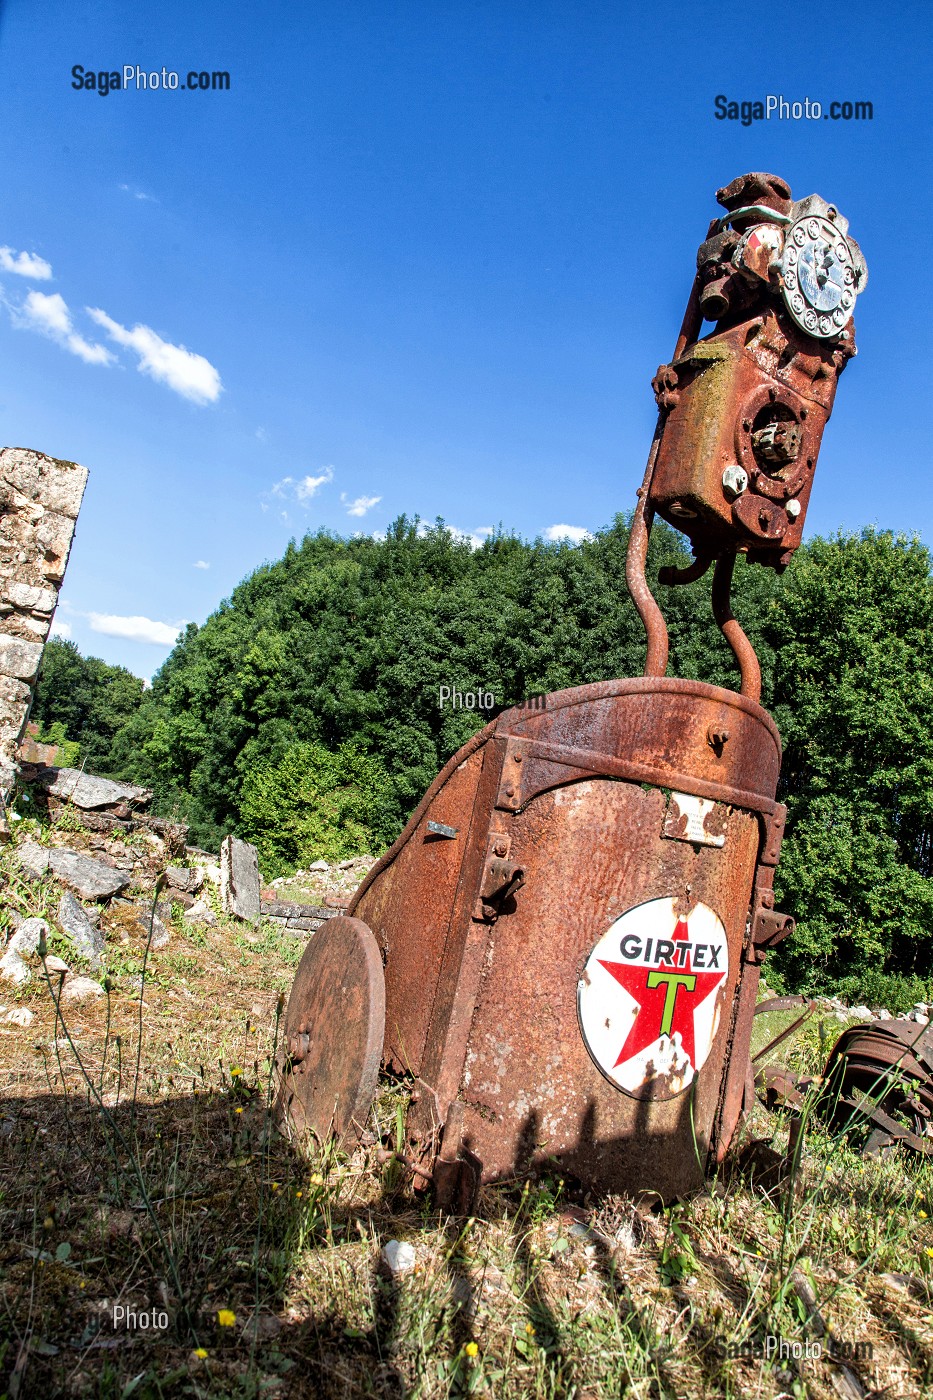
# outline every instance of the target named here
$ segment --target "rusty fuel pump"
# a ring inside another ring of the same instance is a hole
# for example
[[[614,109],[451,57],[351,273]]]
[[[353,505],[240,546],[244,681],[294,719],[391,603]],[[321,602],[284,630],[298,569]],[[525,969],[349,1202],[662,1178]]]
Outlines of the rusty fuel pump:
[[[708,228],[675,354],[653,380],[660,416],[631,528],[626,579],[649,638],[644,676],[578,686],[508,710],[476,734],[440,771],[398,839],[363,880],[345,915],[330,920],[312,937],[298,970],[285,1013],[279,1110],[293,1129],[355,1140],[366,1125],[381,1064],[413,1077],[405,1157],[444,1207],[467,1207],[479,1184],[553,1161],[593,1188],[677,1196],[699,1185],[707,1168],[722,1158],[753,1093],[749,1045],[761,961],[794,925],[774,908],[773,882],[786,812],[776,799],[782,747],[775,723],[759,704],[760,672],[753,648],[729,609],[735,554],[782,570],[799,544],[819,449],[840,373],[855,351],[852,310],[867,277],[865,262],[838,210],[815,194],[795,203],[785,182],[769,174],[747,174],[717,192],[724,211]],[[663,571],[661,583],[674,587],[713,569],[713,610],[742,673],[740,692],[667,676],[667,628],[644,574],[648,537],[656,513],[689,536],[696,560],[688,569]]]

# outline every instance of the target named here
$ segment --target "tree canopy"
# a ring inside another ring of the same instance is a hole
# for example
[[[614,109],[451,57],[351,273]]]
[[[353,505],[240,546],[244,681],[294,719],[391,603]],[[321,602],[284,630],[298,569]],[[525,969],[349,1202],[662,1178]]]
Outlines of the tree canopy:
[[[443,527],[400,517],[381,540],[313,533],[244,580],[201,628],[190,624],[146,693],[129,673],[80,656],[70,642],[49,644],[34,712],[41,723],[62,722],[91,769],[154,786],[158,811],[184,816],[199,843],[213,846],[230,829],[258,842],[268,874],[316,855],[387,845],[446,759],[491,715],[440,705],[440,688],[493,692],[497,709],[553,689],[642,672],[646,639],[624,583],[628,522],[622,517],[581,546],[524,541],[500,531],[476,550]],[[782,907],[798,919],[798,935],[773,962],[791,986],[812,991],[854,977],[900,978],[904,997],[933,970],[933,589],[929,551],[916,539],[869,530],[806,544],[782,578],[756,565],[736,568],[734,610],[757,648],[763,671],[763,704],[774,712],[785,744],[780,793],[790,818],[777,880]],[[712,620],[708,581],[658,592],[671,630],[671,673],[736,688],[735,661]],[[648,568],[690,562],[680,535],[657,523]]]

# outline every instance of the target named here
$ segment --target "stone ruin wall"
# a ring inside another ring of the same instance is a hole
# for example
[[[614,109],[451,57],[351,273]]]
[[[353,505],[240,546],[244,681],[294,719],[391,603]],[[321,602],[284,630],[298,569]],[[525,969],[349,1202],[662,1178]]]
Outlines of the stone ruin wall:
[[[57,603],[88,474],[87,468],[27,449],[7,448],[0,450],[0,795],[5,799],[12,788],[16,764],[16,751],[27,722],[39,666]]]

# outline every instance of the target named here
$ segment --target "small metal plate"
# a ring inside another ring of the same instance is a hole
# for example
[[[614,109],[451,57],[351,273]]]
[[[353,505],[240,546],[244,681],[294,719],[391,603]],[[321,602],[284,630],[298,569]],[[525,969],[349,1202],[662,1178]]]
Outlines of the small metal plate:
[[[662,833],[664,837],[720,848],[724,846],[725,840],[722,806],[710,800],[679,792],[671,792]]]
[[[380,951],[371,930],[363,921],[346,915],[332,918],[312,935],[296,972],[282,1026],[281,1082],[276,1105],[278,1113],[299,1134],[310,1132],[321,1141],[333,1133],[344,1146],[359,1141],[375,1094],[385,1034],[385,983]]]

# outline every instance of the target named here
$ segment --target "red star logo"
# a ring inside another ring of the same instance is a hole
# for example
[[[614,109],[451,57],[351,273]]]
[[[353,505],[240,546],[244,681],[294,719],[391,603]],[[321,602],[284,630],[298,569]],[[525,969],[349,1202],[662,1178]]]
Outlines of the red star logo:
[[[670,1037],[679,1031],[683,1049],[688,1055],[692,1066],[696,1068],[694,1011],[722,981],[725,974],[721,971],[711,972],[691,971],[688,952],[682,966],[664,965],[653,967],[597,960],[638,1003],[638,1011],[617,1059],[616,1066],[636,1055],[666,1032]],[[687,922],[679,920],[673,936],[675,942],[688,940]]]

